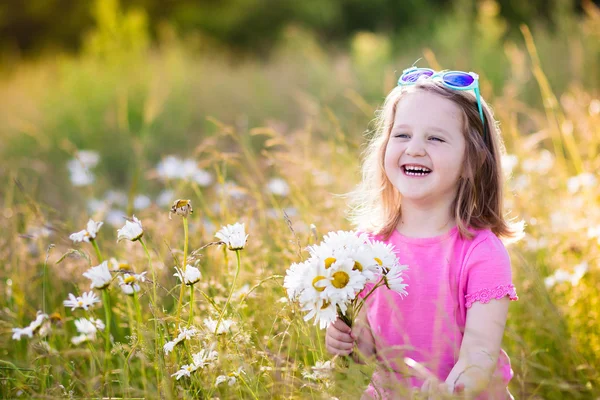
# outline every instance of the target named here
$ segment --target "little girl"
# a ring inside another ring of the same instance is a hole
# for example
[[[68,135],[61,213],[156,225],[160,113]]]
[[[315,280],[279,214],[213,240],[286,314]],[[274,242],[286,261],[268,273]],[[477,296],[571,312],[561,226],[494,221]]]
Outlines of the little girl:
[[[404,298],[382,285],[371,295],[352,330],[339,319],[327,329],[326,344],[329,352],[338,355],[353,355],[358,362],[375,356],[379,365],[363,398],[409,398],[406,387],[419,389],[431,398],[444,393],[461,393],[468,398],[487,399],[511,399],[507,385],[512,376],[510,362],[501,345],[510,300],[518,300],[512,281],[509,255],[500,239],[515,239],[523,230],[505,220],[503,212],[501,155],[503,144],[491,111],[480,97],[477,74],[454,71],[437,73],[430,69],[413,67],[403,72],[398,85],[387,97],[378,118],[378,128],[368,147],[363,167],[363,181],[354,194],[352,219],[359,229],[370,233],[374,238],[394,245],[400,263],[410,266],[406,272],[408,296]]]

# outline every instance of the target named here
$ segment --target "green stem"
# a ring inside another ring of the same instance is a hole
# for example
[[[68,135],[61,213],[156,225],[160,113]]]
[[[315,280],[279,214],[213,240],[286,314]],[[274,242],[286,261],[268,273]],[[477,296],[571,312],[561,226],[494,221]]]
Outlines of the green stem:
[[[101,263],[103,262],[103,258],[101,254],[98,246],[95,239],[91,239],[90,241],[92,244],[95,250],[98,260],[99,263]]]
[[[137,335],[136,333],[138,343],[141,342],[142,344],[141,349],[145,348],[143,344],[142,323],[142,318],[141,307],[138,299],[137,292],[134,292],[133,296],[134,306],[136,311],[137,319]],[[145,398],[148,398],[147,386],[146,385],[147,380],[144,361],[144,357],[140,357],[141,368],[142,378],[142,384],[144,392]]]
[[[162,349],[163,344],[161,339],[163,335],[159,335],[158,318],[158,314],[156,305],[157,299],[156,284],[157,286],[156,272],[153,267],[151,257],[147,247],[144,241],[140,238],[139,240],[144,249],[145,252],[148,259],[149,267],[152,273],[152,278],[153,296],[151,302],[154,320],[154,334],[155,360],[158,360],[160,356],[159,349]],[[155,368],[156,373],[157,385],[158,392],[160,395],[160,387],[162,380],[162,373],[161,368]]]
[[[105,342],[105,361],[104,365],[105,373],[105,380],[106,380],[110,366],[110,343],[111,321],[111,313],[110,296],[107,289],[102,290],[102,295],[104,304],[105,316],[105,335],[106,333]]]
[[[189,328],[192,322],[193,318],[194,298],[194,285],[190,285],[190,311],[189,318],[187,326]]]
[[[221,322],[228,306],[234,290],[236,282],[237,279],[239,274],[241,262],[240,259],[240,250],[235,250],[236,254],[237,264],[236,271],[232,285],[225,305],[222,310],[218,321],[216,325],[215,331],[215,335],[218,331],[218,329]]]
[[[183,280],[186,267],[187,263],[188,241],[188,224],[187,217],[183,217],[184,233],[184,245],[183,264],[181,268],[181,287],[179,299],[177,309],[177,320],[179,320],[183,298],[184,290],[184,284]]]

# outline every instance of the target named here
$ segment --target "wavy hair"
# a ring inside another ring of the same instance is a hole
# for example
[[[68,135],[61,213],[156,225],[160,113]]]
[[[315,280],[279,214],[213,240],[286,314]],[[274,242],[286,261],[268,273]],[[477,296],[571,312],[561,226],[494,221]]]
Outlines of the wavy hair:
[[[384,159],[387,145],[392,130],[398,103],[405,94],[420,91],[434,93],[453,102],[462,110],[463,132],[465,139],[465,158],[456,196],[451,207],[453,215],[461,235],[469,239],[474,236],[468,229],[489,229],[495,234],[505,240],[516,240],[521,236],[523,227],[521,223],[513,223],[505,218],[503,211],[503,174],[501,164],[501,156],[505,150],[498,125],[488,104],[481,98],[486,125],[484,135],[484,126],[480,118],[475,95],[469,91],[458,91],[450,89],[438,82],[430,80],[421,80],[411,87],[396,87],[387,96],[381,108],[377,111],[375,121],[375,130],[363,154],[362,173],[362,180],[356,189],[346,195],[349,199],[348,219],[357,229],[381,235],[387,240],[401,221],[401,195],[388,179],[384,167]]]

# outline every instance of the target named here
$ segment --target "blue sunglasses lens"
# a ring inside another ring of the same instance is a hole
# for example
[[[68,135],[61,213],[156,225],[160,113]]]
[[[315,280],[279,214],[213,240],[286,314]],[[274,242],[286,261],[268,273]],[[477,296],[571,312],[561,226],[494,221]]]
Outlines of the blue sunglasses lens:
[[[467,87],[473,84],[474,80],[473,76],[463,72],[450,72],[443,75],[443,81],[448,85],[455,87],[462,88]]]
[[[432,70],[426,69],[417,69],[417,70],[409,72],[402,76],[400,80],[404,83],[413,83],[417,82],[418,79],[423,76],[427,77],[431,77],[434,73]]]

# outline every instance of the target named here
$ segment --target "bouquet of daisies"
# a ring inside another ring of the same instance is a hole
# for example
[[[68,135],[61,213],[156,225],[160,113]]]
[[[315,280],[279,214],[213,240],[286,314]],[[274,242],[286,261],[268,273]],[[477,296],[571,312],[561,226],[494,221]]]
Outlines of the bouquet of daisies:
[[[284,283],[289,298],[293,301],[298,301],[303,311],[307,312],[304,318],[307,321],[314,318],[314,323],[319,325],[320,329],[324,329],[339,316],[348,326],[352,326],[353,320],[362,307],[366,298],[377,288],[384,285],[403,296],[407,295],[406,289],[407,285],[403,282],[403,273],[408,267],[399,263],[392,245],[370,239],[367,234],[350,231],[328,232],[320,244],[308,247],[310,257],[304,262],[292,264],[286,272]],[[363,296],[357,296],[369,283],[373,284],[372,289]]]

